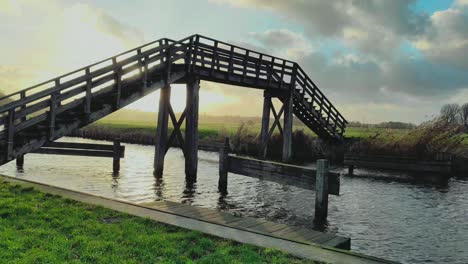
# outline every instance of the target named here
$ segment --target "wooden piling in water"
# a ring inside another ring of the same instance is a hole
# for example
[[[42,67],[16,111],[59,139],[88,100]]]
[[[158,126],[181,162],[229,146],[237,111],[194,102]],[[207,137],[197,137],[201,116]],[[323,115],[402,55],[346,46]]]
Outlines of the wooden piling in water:
[[[23,168],[24,164],[24,155],[21,155],[17,156],[16,160],[16,164],[17,168]]]
[[[293,99],[292,92],[290,92],[288,96],[284,99],[283,104],[284,102],[284,114],[283,118],[284,123],[283,130],[283,141],[282,158],[282,162],[287,163],[290,161],[292,152],[292,138],[293,116]]]
[[[219,153],[219,175],[218,188],[219,192],[223,194],[227,194],[228,174],[228,170],[229,166],[228,162],[229,162],[228,158],[229,150],[229,138],[225,138],[225,142],[223,147],[220,148]]]
[[[154,175],[157,177],[161,177],[163,173],[164,164],[164,160],[166,152],[168,125],[169,110],[171,89],[170,85],[167,84],[165,87],[161,88],[160,97],[158,118],[158,122],[157,126],[156,135],[155,154],[154,161]]]
[[[328,160],[322,159],[318,160],[317,159],[316,182],[316,188],[315,211],[315,217],[314,221],[319,222],[323,222],[326,220],[328,212],[328,182],[329,164]]]
[[[265,90],[264,95],[263,111],[262,118],[262,123],[259,141],[259,158],[264,159],[265,159],[267,154],[268,136],[268,132],[270,127],[269,123],[270,119],[271,99],[271,95],[267,92]]]
[[[349,165],[348,168],[348,175],[353,175],[354,171],[354,165]]]
[[[121,148],[120,143],[120,139],[116,139],[113,143],[113,172],[116,173],[120,171],[120,159],[121,155],[120,150]]]
[[[186,127],[185,134],[185,168],[186,178],[187,182],[196,182],[197,175],[198,161],[198,153],[199,135],[198,131],[199,97],[199,80],[192,77],[186,86],[186,111],[187,113],[185,123]]]

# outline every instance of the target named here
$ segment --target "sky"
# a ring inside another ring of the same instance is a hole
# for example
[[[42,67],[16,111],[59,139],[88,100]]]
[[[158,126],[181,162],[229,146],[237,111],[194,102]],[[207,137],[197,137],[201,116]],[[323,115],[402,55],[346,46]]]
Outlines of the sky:
[[[13,92],[151,41],[164,37],[179,39],[196,33],[298,62],[322,91],[348,120],[372,123],[387,121],[398,121],[419,123],[435,116],[444,103],[468,103],[468,0],[336,0],[332,1],[312,0],[174,0],[170,1],[146,0],[0,0],[0,91],[4,93]],[[213,115],[260,116],[262,107],[262,91],[202,81],[200,93],[200,112]],[[127,108],[147,111],[157,111],[158,93],[145,97]],[[186,90],[180,85],[173,85],[172,97],[175,111],[183,111]]]

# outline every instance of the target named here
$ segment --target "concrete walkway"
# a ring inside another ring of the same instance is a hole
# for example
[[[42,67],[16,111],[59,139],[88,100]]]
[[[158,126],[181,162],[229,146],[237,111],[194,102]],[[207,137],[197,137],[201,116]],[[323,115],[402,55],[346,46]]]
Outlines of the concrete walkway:
[[[237,228],[214,222],[203,221],[182,215],[179,213],[160,210],[155,206],[150,204],[145,206],[98,196],[53,186],[33,181],[14,178],[0,175],[0,181],[8,182],[27,187],[32,187],[43,192],[61,196],[69,199],[100,206],[141,217],[149,218],[159,222],[193,230],[220,237],[237,241],[243,243],[281,250],[296,256],[300,257],[328,263],[395,263],[381,259],[326,246],[308,243],[300,240],[295,241],[245,229],[246,228]],[[173,209],[178,206],[172,205]]]

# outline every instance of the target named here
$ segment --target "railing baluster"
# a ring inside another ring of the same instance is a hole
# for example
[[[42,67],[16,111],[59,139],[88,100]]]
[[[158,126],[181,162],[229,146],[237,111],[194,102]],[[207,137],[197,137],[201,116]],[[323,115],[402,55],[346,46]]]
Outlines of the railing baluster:
[[[214,43],[214,47],[212,57],[211,63],[212,61],[212,63],[210,71],[210,78],[213,75],[214,69],[217,63],[216,63],[218,55],[217,56],[218,43],[216,40]],[[219,60],[218,62],[218,71],[219,69]]]
[[[59,78],[55,80],[55,87],[58,87],[56,88],[60,87],[60,85],[61,83]],[[61,106],[61,102],[60,99],[57,103],[57,107]],[[57,99],[60,95],[61,91],[59,91],[61,90],[57,91]]]
[[[280,89],[282,89],[283,88],[284,80],[285,64],[286,62],[287,61],[283,60],[281,72],[280,77],[281,81],[280,79]]]
[[[263,58],[263,54],[260,54],[257,65],[255,66],[257,66],[256,69],[256,76],[255,83],[258,83],[260,76],[260,71]]]
[[[274,65],[275,57],[271,57],[271,61],[269,65],[269,67],[267,79],[268,87],[272,86],[271,85],[271,81],[274,68]]]
[[[112,61],[114,66],[114,70],[115,78],[114,76],[116,90],[115,94],[116,98],[116,109],[119,109],[120,107],[121,93],[121,65],[120,67],[117,63],[117,58],[113,56]]]
[[[50,103],[49,122],[49,140],[52,141],[53,141],[55,135],[56,115],[57,104],[58,92],[55,92],[51,94]]]
[[[92,79],[90,75],[90,68],[86,68],[85,72],[86,78],[86,90],[85,101],[84,110],[86,115],[89,115],[91,112],[91,105],[92,95],[91,91],[92,87]]]
[[[233,71],[233,60],[234,46],[231,46],[230,51],[229,59],[228,70],[227,79],[229,80],[231,75]]]
[[[20,96],[21,100],[25,98],[26,98],[26,91],[21,91]],[[25,116],[21,118],[21,122],[23,122],[27,120],[27,115],[23,115]],[[26,108],[26,104],[24,104],[21,106],[21,110],[27,109]]]
[[[291,73],[290,87],[291,85],[290,89],[294,92],[295,90],[295,86],[297,75],[296,77],[297,73],[297,65],[295,62],[293,65],[292,75]]]
[[[245,58],[243,64],[243,68],[242,81],[243,83],[247,74],[247,67],[249,55],[250,50],[246,50]]]

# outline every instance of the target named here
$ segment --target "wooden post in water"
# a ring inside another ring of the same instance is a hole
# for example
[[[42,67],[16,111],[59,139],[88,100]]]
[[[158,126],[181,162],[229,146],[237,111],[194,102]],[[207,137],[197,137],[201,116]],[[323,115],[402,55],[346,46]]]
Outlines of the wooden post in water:
[[[315,217],[314,221],[319,222],[323,222],[326,220],[328,212],[328,182],[329,164],[328,160],[322,159],[318,160],[317,159],[316,182],[316,188],[315,211]]]
[[[354,171],[354,165],[349,165],[348,168],[348,175],[353,175]]]
[[[199,89],[199,80],[191,77],[187,83],[186,106],[186,110],[187,114],[186,116],[185,145],[185,151],[186,155],[185,160],[185,166],[186,180],[189,182],[196,182],[197,175],[198,161],[198,147],[199,135],[198,131]]]
[[[171,88],[169,84],[166,84],[165,87],[161,88],[159,106],[158,121],[156,135],[155,153],[154,164],[154,175],[157,177],[161,177],[163,173],[164,163],[164,159],[166,151],[167,138],[168,126],[168,120],[170,100]]]
[[[262,118],[262,123],[259,141],[258,143],[259,147],[259,158],[264,159],[266,158],[268,141],[268,131],[270,127],[269,128],[271,101],[271,95],[266,91],[265,90],[264,95],[263,111]]]
[[[24,165],[24,155],[18,155],[16,159],[16,164],[17,168],[22,169]]]
[[[225,142],[223,147],[220,148],[219,155],[219,177],[218,188],[219,192],[223,194],[227,194],[228,174],[228,169],[229,163],[228,165],[229,143],[229,138],[225,138]]]
[[[116,173],[120,171],[120,159],[121,155],[120,150],[121,147],[119,138],[118,138],[113,141],[113,172]]]
[[[292,92],[290,92],[288,96],[284,99],[283,104],[284,102],[284,117],[283,115],[284,121],[283,143],[282,156],[282,160],[285,164],[289,162],[291,158],[292,148],[292,137],[293,115],[293,99]]]

